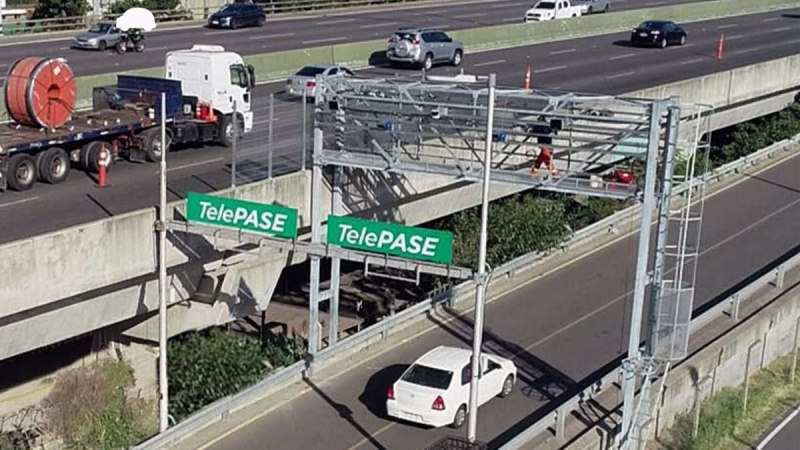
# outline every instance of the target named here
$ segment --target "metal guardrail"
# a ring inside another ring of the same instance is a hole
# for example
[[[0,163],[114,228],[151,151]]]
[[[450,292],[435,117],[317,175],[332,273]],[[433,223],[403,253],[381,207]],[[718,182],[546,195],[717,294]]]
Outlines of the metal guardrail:
[[[291,366],[278,370],[260,382],[242,391],[215,402],[164,432],[133,448],[138,450],[167,448],[172,444],[226,417],[237,410],[254,403],[270,393],[301,380],[305,373],[307,361],[299,361]],[[455,303],[471,298],[476,284],[472,281],[467,281],[447,290],[436,291],[424,300],[390,316],[341,341],[318,352],[313,362],[318,365],[331,360],[340,355],[362,349],[372,343],[386,340],[390,333],[413,320],[423,316],[438,306],[447,303]],[[527,269],[550,254],[579,244],[605,231],[609,232],[616,224],[636,217],[641,211],[641,205],[637,204],[617,212],[574,233],[573,238],[564,246],[546,253],[533,253],[521,256],[493,270],[490,285],[500,280],[503,276],[514,277],[518,272]],[[583,402],[617,380],[619,369],[614,369],[580,393],[564,402],[504,447],[503,450],[511,450],[544,432],[552,426],[563,431],[566,416]],[[773,157],[779,152],[787,151],[790,144],[800,144],[800,134],[774,144],[738,160],[716,169],[699,178],[709,182],[720,181],[729,175],[739,172],[745,167]],[[777,272],[771,273],[747,287],[745,293],[753,292],[774,279]],[[719,307],[710,310],[694,320],[702,321],[711,314],[720,315]],[[677,194],[689,189],[688,184],[681,184],[672,190]],[[794,264],[800,264],[800,256],[789,260]],[[764,279],[769,279],[760,285],[755,285]],[[737,302],[747,297],[742,294]],[[695,186],[699,186],[700,180],[696,180]],[[731,302],[721,302],[727,306]]]
[[[253,0],[260,5],[269,18],[273,16],[290,16],[308,14],[316,14],[322,12],[336,12],[348,9],[373,6],[421,3],[432,3],[431,0],[273,0]],[[87,27],[101,20],[114,19],[122,14],[105,13],[100,15],[88,14],[84,16],[78,16],[41,19],[13,19],[3,21],[3,27],[6,35],[11,36],[23,34],[39,34],[80,29]],[[226,3],[232,3],[231,1],[221,0],[211,5],[186,8],[181,6],[173,10],[156,10],[152,12],[158,24],[178,22],[195,23],[204,20]]]
[[[566,400],[553,411],[544,417],[501,447],[500,450],[518,450],[524,448],[527,444],[553,427],[557,439],[564,439],[566,418],[582,404],[593,396],[599,395],[607,387],[620,380],[621,366],[617,366],[609,371],[599,380],[589,388]],[[800,265],[800,252],[781,265],[753,282],[692,320],[690,327],[692,333],[703,327],[712,321],[726,315],[738,323],[738,311],[740,304],[765,287],[771,284],[780,289],[783,285],[783,277],[787,271]]]

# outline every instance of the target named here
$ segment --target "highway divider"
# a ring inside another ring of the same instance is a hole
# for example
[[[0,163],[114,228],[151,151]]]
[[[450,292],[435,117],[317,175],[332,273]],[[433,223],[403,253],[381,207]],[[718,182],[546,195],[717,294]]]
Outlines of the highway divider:
[[[456,30],[448,33],[465,44],[467,52],[484,51],[625,31],[637,25],[643,20],[656,18],[686,23],[797,7],[797,0],[717,0],[685,4],[589,15],[576,18],[534,23],[523,23]],[[261,82],[278,80],[287,77],[306,64],[329,63],[342,64],[356,69],[385,64],[386,39],[307,48],[245,56],[245,61],[255,67],[256,77]],[[91,100],[93,87],[114,84],[118,73],[111,73],[77,78],[77,96],[80,106],[86,106]],[[151,76],[164,76],[164,67],[157,67],[123,72],[125,74]],[[386,29],[387,38],[394,29]]]
[[[451,289],[434,292],[426,299],[386,318],[375,324],[320,351],[313,360],[315,373],[342,361],[349,361],[356,354],[385,343],[391,334],[398,334],[444,306],[448,306],[458,311],[468,311],[474,298],[475,281],[467,281]],[[486,298],[492,298],[506,290],[502,285],[517,285],[533,278],[532,272],[553,266],[552,258],[573,259],[597,246],[600,240],[613,240],[613,236],[629,225],[638,226],[642,205],[637,204],[577,231],[569,242],[560,248],[546,253],[531,253],[512,260],[492,271]],[[280,369],[260,382],[236,394],[220,399],[164,432],[135,447],[134,450],[166,449],[217,422],[226,420],[230,415],[268,396],[302,380],[306,373],[307,361],[300,361],[290,366]],[[699,186],[702,181],[714,186],[750,167],[777,158],[786,153],[796,154],[800,149],[800,134],[790,139],[784,140],[738,160],[722,166],[698,178],[690,185],[686,183],[677,186],[672,190],[676,195]],[[527,442],[528,437],[538,435],[554,424],[556,419],[554,413],[546,416],[530,428],[518,442]],[[722,314],[730,302],[723,302],[696,319],[693,329]],[[781,278],[780,271],[768,274],[743,291],[744,295],[734,295],[737,306],[759,282]],[[584,392],[558,405],[561,412],[574,409],[589,392]],[[591,390],[610,385],[618,377],[616,369],[593,385]],[[793,259],[791,264],[800,264],[799,257]]]

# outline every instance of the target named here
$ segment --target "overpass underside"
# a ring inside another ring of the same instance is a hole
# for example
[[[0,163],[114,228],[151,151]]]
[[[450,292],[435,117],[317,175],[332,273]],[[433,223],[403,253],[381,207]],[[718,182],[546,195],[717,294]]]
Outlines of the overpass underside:
[[[157,211],[153,208],[121,215],[0,246],[0,269],[5,276],[0,288],[0,340],[0,360],[124,321],[129,336],[153,341],[158,331],[152,314],[158,307],[156,236],[153,229]],[[540,143],[532,128],[514,130],[500,119],[494,130],[505,130],[505,139],[496,139],[496,164],[519,171],[506,183],[491,186],[493,199],[535,187],[547,188],[546,183],[571,183],[577,194],[582,189],[615,188],[614,197],[636,194],[633,187],[593,177],[596,169],[613,167],[627,158],[642,156],[647,137],[628,125],[614,124],[614,117],[631,116],[632,111],[618,103],[608,106],[610,97],[599,96],[573,115],[573,123],[553,123],[554,116],[539,120],[549,105],[537,105],[533,114],[520,111],[514,121],[561,127],[549,144]],[[222,250],[228,243],[197,235],[170,233],[167,256],[171,289],[169,334],[220,324],[266,309],[284,267],[304,261],[305,255],[266,250],[253,254]],[[460,167],[461,172],[391,173],[366,169],[348,169],[342,191],[345,213],[367,218],[416,225],[474,206],[480,203],[479,166],[482,157],[481,134],[480,130],[456,136],[426,136],[414,145],[404,145],[403,152],[408,156],[416,154],[432,166]],[[691,121],[698,108],[683,107],[679,142],[691,143],[696,130],[721,128],[785,108],[800,88],[800,55],[632,93],[624,96],[639,99],[661,99],[676,96],[682,105],[709,104],[717,111],[699,126]],[[283,205],[298,209],[299,224],[308,232],[312,208],[318,208],[324,218],[331,212],[332,183],[324,183],[320,205],[311,205],[311,172],[296,173],[223,191],[215,195]],[[536,177],[530,175],[544,145],[551,146],[558,179],[542,164]],[[168,217],[183,220],[184,201],[169,204]],[[538,96],[559,97],[553,92],[538,92]],[[461,157],[453,158],[453,148],[460,148]],[[602,133],[593,128],[604,122]],[[517,108],[511,102],[505,105],[507,110]]]

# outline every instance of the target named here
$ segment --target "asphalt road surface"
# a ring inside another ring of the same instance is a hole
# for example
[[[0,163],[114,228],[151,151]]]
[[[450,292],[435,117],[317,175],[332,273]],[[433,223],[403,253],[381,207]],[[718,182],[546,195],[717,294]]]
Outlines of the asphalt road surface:
[[[500,85],[522,87],[526,65],[530,62],[534,69],[532,84],[537,86],[579,91],[617,94],[796,54],[800,39],[800,20],[789,17],[782,11],[689,24],[687,28],[689,38],[685,46],[665,49],[631,48],[626,44],[627,33],[623,33],[465,55],[463,67],[466,72],[477,74],[497,73]],[[92,177],[75,170],[66,181],[58,185],[38,184],[28,192],[0,192],[0,243],[23,238],[154,205],[158,197],[158,166],[153,164],[118,163],[109,172],[110,187],[98,190]],[[254,94],[255,130],[243,139],[237,154],[237,183],[265,178],[268,155],[268,97],[275,92],[272,147],[274,175],[296,170],[300,164],[302,152],[302,111],[300,102],[289,100],[282,95],[283,83],[257,86]],[[215,145],[172,152],[168,154],[170,201],[183,198],[187,191],[208,192],[224,189],[230,185],[230,150]],[[727,36],[726,52],[722,61],[715,58],[718,38],[722,30]],[[370,76],[386,76],[395,73],[395,69],[373,68],[360,73]],[[431,73],[455,73],[461,68],[441,67]]]
[[[488,443],[495,449],[541,417],[541,407],[561,394],[571,396],[575,386],[592,379],[594,374],[626,353],[638,237],[635,233],[557,269],[487,305],[484,350],[513,358],[520,373],[515,391],[506,399],[494,399],[479,409],[477,439]],[[323,448],[332,450],[375,449],[422,449],[449,434],[465,435],[466,430],[429,429],[385,418],[385,392],[390,383],[419,356],[439,344],[471,348],[471,313],[467,319],[455,319],[401,344],[370,361],[320,383],[288,403],[209,445],[210,450],[258,449],[265,442],[279,443],[286,449]],[[772,168],[749,176],[745,180],[706,199],[695,302],[696,311],[731,294],[764,273],[760,271],[787,253],[794,254],[800,247],[800,156],[796,156]],[[619,232],[633,233],[636,227]]]
[[[758,445],[757,450],[796,450],[800,445],[800,413],[800,405],[790,417],[792,418],[787,417],[788,422],[781,422],[780,429],[776,429],[768,435],[764,442]]]
[[[72,38],[56,39],[51,41],[0,46],[0,61],[10,63],[21,57],[33,55],[48,57],[66,57],[77,76],[163,66],[166,51],[189,48],[192,44],[215,44],[245,55],[387,38],[400,26],[416,26],[440,28],[448,31],[452,30],[522,22],[526,10],[532,6],[532,0],[502,0],[493,2],[479,1],[467,3],[411,8],[388,6],[382,11],[345,13],[311,18],[269,20],[263,28],[245,28],[237,30],[208,29],[200,25],[148,33],[145,53],[119,56],[110,51],[103,53],[70,48]],[[691,3],[699,0],[674,0],[666,1],[644,0],[613,0],[613,11],[663,6],[669,4]]]

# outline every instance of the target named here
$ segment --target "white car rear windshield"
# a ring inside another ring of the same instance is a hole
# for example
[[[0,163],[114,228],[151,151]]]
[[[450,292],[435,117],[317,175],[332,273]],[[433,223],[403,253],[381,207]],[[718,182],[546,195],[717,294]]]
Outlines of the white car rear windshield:
[[[452,372],[433,368],[421,365],[415,364],[405,373],[401,379],[406,382],[410,383],[438,389],[446,389],[449,387],[452,377]]]

